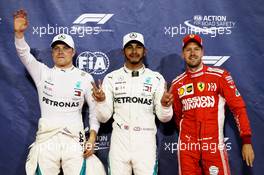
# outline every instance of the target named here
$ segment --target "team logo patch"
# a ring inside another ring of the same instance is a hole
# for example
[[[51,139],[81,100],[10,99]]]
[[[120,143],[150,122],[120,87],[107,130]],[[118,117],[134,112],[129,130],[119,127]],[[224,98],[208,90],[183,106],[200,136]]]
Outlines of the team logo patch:
[[[136,33],[132,33],[128,36],[132,39],[133,39],[137,38],[137,34]]]
[[[75,85],[76,88],[80,88],[81,86],[81,81],[77,81]]]
[[[184,93],[185,92],[184,88],[180,87],[182,88],[179,88],[178,92],[179,96],[182,96]]]
[[[178,89],[178,93],[180,98],[184,96],[193,94],[194,92],[193,87],[193,83],[189,83],[191,84],[187,84],[182,86]]]
[[[81,87],[81,81],[77,81],[75,84],[74,92],[74,96],[80,97],[81,95],[81,90],[82,92]]]
[[[203,82],[199,82],[198,84],[197,82],[197,87],[200,92],[204,91],[205,87],[205,83]]]
[[[62,34],[57,38],[61,40],[62,40],[66,39],[66,36]]]
[[[74,95],[79,97],[80,95],[81,97],[81,90],[77,89],[75,89],[74,94]]]
[[[152,85],[146,85],[145,83],[143,91],[150,92],[152,91]]]
[[[190,34],[189,36],[190,38],[194,38],[196,36],[194,34]]]
[[[216,91],[217,90],[217,86],[216,83],[207,83],[208,92],[209,91]]]
[[[147,77],[146,79],[145,77],[145,82],[144,83],[148,84],[152,84],[151,81],[151,77]]]
[[[193,90],[193,84],[189,84],[191,85],[187,85],[186,88],[187,93],[191,93]]]
[[[236,97],[240,96],[240,94],[238,90],[236,88],[235,93]]]
[[[143,91],[147,92],[151,92],[152,90],[152,81],[151,77],[146,77],[148,78],[145,78],[144,84]]]
[[[210,175],[218,175],[219,172],[219,168],[215,166],[211,166],[210,165],[209,170]]]
[[[185,111],[200,108],[213,108],[215,104],[215,100],[214,96],[194,96],[196,97],[187,98],[182,100],[181,102],[183,106],[182,110]]]

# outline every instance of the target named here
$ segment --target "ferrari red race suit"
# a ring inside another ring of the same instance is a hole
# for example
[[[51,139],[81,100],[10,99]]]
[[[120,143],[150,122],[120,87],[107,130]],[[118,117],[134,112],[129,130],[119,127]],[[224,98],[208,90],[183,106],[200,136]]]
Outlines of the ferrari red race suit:
[[[222,69],[210,67],[203,65],[203,69],[195,73],[185,72],[176,78],[172,83],[172,91],[174,98],[174,109],[176,116],[176,123],[180,130],[178,144],[178,150],[179,172],[180,175],[201,174],[203,173],[207,175],[229,175],[230,173],[227,155],[227,150],[232,148],[230,145],[225,145],[223,131],[225,116],[225,104],[227,104],[234,115],[235,120],[241,136],[243,144],[247,143],[251,143],[251,131],[245,105],[243,100],[239,93],[231,76],[228,72]]]

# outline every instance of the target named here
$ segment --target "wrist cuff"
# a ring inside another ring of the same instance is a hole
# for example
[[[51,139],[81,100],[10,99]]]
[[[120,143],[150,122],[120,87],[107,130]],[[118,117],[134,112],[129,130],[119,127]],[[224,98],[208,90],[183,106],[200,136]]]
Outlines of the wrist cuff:
[[[242,142],[243,146],[245,144],[251,144],[251,136],[244,136],[240,138],[242,138]]]

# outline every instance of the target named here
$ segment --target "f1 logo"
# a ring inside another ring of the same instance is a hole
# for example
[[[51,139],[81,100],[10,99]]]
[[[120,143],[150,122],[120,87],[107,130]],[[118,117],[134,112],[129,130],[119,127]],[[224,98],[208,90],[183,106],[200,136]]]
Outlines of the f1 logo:
[[[214,65],[215,66],[220,66],[231,57],[229,56],[203,56],[202,60],[204,64]]]
[[[78,17],[73,23],[74,24],[84,24],[90,22],[97,22],[97,24],[103,24],[107,22],[114,14],[103,14],[89,13],[85,13],[87,14],[83,14]]]

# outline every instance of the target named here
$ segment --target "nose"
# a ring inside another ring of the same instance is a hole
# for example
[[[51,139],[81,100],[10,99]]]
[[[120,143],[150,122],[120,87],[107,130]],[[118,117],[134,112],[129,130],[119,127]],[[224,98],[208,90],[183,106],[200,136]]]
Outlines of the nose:
[[[195,55],[195,51],[193,50],[191,50],[190,54],[193,55]]]
[[[132,53],[136,53],[136,48],[134,46],[132,49]]]
[[[62,54],[64,50],[63,48],[59,48],[58,50],[58,54]]]

